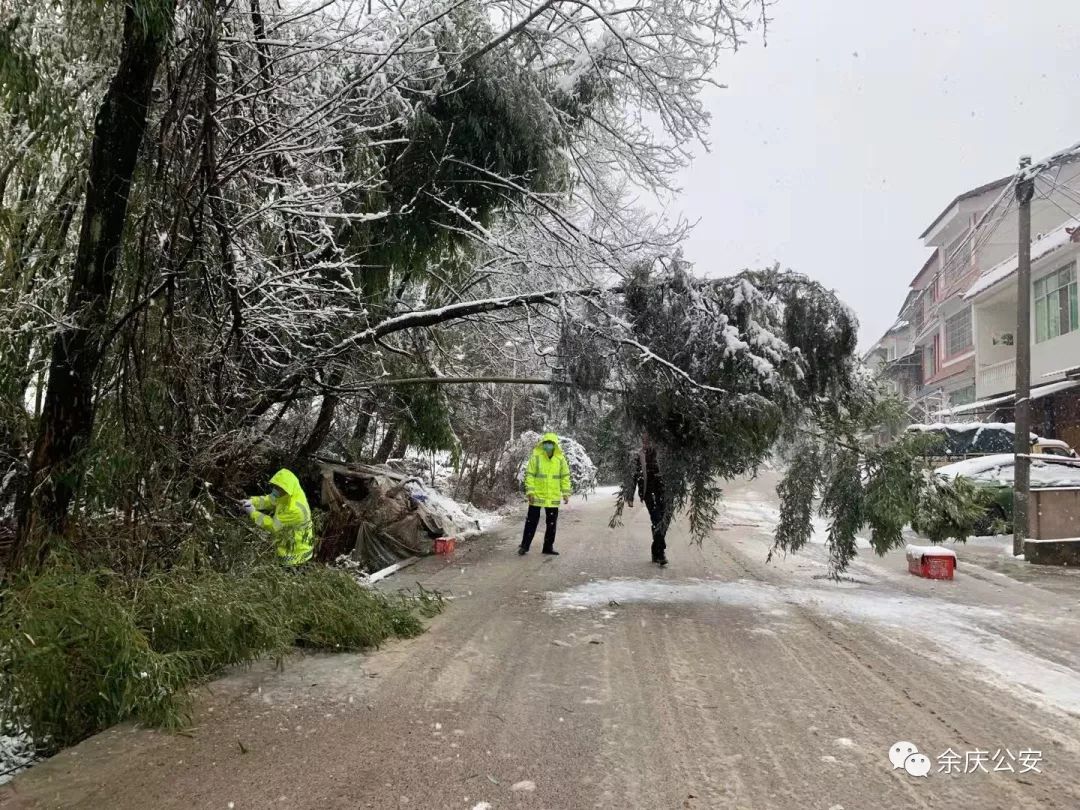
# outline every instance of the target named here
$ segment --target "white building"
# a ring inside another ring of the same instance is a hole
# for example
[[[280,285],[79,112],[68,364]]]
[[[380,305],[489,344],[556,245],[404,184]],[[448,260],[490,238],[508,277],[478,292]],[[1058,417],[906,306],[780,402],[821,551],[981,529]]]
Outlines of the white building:
[[[1011,178],[1003,178],[962,193],[952,200],[919,237],[934,251],[911,284],[917,295],[913,304],[913,319],[916,326],[914,341],[922,360],[922,385],[919,398],[923,410],[930,416],[940,410],[973,402],[977,396],[972,305],[963,295],[984,269],[972,248],[976,226],[987,210],[1002,196]]]
[[[964,192],[952,200],[920,236],[932,253],[913,280],[897,323],[878,341],[864,359],[910,401],[913,418],[934,419],[960,416],[1008,421],[1012,418],[1016,371],[1015,348],[1018,207],[1012,175]],[[1031,371],[1033,430],[1047,437],[1064,439],[1080,448],[1080,313],[1078,309],[1078,282],[1080,278],[1080,151],[1076,159],[1039,174],[1032,203]]]
[[[1064,166],[1054,181],[1038,181],[1032,205],[1032,246],[1031,335],[1032,385],[1064,379],[1063,369],[1080,365],[1080,324],[1077,317],[1077,256],[1080,251],[1080,233],[1076,229],[1080,224],[1080,163]],[[1015,327],[1017,315],[1017,213],[1014,205],[980,252],[980,264],[986,270],[963,294],[964,301],[973,305],[976,351],[976,395],[979,400],[1014,391],[1015,384]]]
[[[1080,313],[1078,309],[1077,267],[1080,262],[1080,161],[1058,168],[1052,177],[1038,178],[1032,206],[1031,357],[1032,414],[1034,431],[1080,446],[1080,415],[1076,395],[1080,380],[1069,379],[1069,374],[1080,370]],[[1015,327],[1017,320],[1017,205],[1014,199],[1004,216],[987,222],[973,237],[973,260],[980,273],[959,298],[963,307],[970,307],[974,364],[975,402],[965,408],[951,408],[952,413],[968,412],[1011,417],[1016,370]]]
[[[910,293],[900,318],[864,355],[863,360],[867,367],[876,372],[889,389],[900,398],[910,399],[917,395],[917,390],[921,380],[920,365],[921,361],[915,348],[914,339],[914,324],[902,316],[914,293]]]

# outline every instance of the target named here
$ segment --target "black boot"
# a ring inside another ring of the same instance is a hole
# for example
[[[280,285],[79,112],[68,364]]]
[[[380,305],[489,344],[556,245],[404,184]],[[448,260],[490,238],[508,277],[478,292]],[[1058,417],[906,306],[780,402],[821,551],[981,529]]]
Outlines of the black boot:
[[[550,556],[558,556],[559,552],[552,549],[543,549],[542,554]]]
[[[523,546],[519,546],[518,550],[518,554],[522,556],[528,553],[528,549],[527,548]]]

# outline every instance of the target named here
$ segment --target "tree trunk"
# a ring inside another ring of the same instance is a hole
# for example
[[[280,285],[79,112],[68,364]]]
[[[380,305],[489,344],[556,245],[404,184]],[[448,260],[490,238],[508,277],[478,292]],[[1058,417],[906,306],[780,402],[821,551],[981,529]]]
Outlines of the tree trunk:
[[[389,426],[376,452],[374,461],[377,463],[385,463],[390,457],[398,436],[398,432],[397,427]]]
[[[94,379],[101,361],[101,346],[108,329],[108,308],[119,258],[131,185],[145,128],[154,79],[172,24],[173,7],[171,2],[157,9],[137,8],[139,0],[128,0],[125,6],[123,39],[118,67],[99,108],[94,125],[81,229],[65,314],[71,328],[58,332],[53,342],[48,387],[31,465],[29,488],[22,504],[15,553],[20,559],[36,523],[53,532],[61,532],[82,473],[80,455],[87,449],[95,419]]]
[[[339,395],[328,391],[323,396],[316,422],[310,434],[298,452],[298,458],[305,458],[317,453],[325,442],[332,428],[335,411],[340,399]],[[330,372],[328,385],[335,388],[340,385],[344,377],[344,371],[338,367]]]
[[[392,453],[391,458],[399,459],[404,458],[409,446],[408,440],[403,437],[401,437],[394,446]]]
[[[364,453],[365,442],[372,417],[372,403],[365,401],[362,405],[354,429],[348,452],[348,460],[354,462],[360,460]]]
[[[480,457],[479,453],[475,456],[472,469],[470,474],[470,478],[467,501],[470,503],[474,502],[475,491],[478,480],[478,476]]]
[[[204,117],[202,147],[202,164],[206,185],[206,198],[217,237],[222,264],[222,277],[228,293],[231,318],[231,328],[221,350],[215,375],[215,390],[219,400],[223,399],[222,392],[223,375],[229,351],[234,342],[239,346],[242,340],[244,323],[240,293],[237,284],[237,270],[229,225],[223,203],[224,195],[221,188],[217,160],[217,139],[218,123],[214,118],[218,105],[218,84],[219,62],[217,19],[213,0],[204,0],[209,23],[204,70]]]

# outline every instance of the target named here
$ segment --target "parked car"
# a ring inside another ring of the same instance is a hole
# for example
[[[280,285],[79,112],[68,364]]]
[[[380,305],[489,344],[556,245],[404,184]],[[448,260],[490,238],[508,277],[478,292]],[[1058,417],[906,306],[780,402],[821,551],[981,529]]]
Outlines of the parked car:
[[[1039,438],[1032,448],[1032,453],[1075,459],[1080,459],[1076,451],[1067,443],[1063,441],[1053,439]]]
[[[1011,530],[1012,508],[1012,489],[1014,481],[1015,456],[1009,452],[971,458],[943,466],[936,470],[937,475],[951,479],[962,477],[979,487],[988,490],[990,498],[985,519],[975,527],[978,534],[989,534],[995,524],[1004,524],[1006,532]],[[1059,487],[1080,487],[1080,460],[1075,459],[1075,453],[1070,457],[1063,457],[1050,453],[1044,453],[1041,457],[1032,458],[1030,469],[1030,485],[1032,489]]]
[[[941,439],[930,458],[933,465],[938,466],[958,460],[1014,452],[1015,423],[939,423],[926,425],[922,424],[909,426],[908,431],[936,435]],[[1064,441],[1043,438],[1031,433],[1030,438],[1032,454],[1041,454],[1078,459],[1076,452]]]

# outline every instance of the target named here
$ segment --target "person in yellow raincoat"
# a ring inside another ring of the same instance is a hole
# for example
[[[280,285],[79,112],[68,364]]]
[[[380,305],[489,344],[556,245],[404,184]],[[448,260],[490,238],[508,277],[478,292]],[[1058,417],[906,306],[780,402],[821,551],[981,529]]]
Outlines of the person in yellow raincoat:
[[[287,566],[298,566],[311,559],[313,551],[313,531],[310,509],[306,496],[295,474],[286,469],[281,469],[270,479],[271,491],[269,495],[257,496],[243,502],[244,509],[256,526],[271,533],[275,541],[276,552],[280,562]]]
[[[569,465],[559,445],[558,435],[549,432],[544,435],[534,449],[527,463],[525,474],[525,490],[529,505],[522,541],[518,551],[521,556],[528,552],[538,525],[542,507],[545,512],[545,530],[542,554],[556,556],[560,553],[554,549],[560,501],[568,504],[572,489]]]

